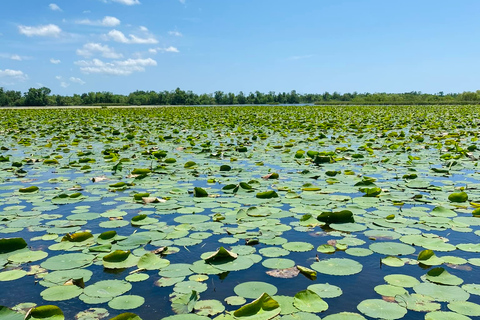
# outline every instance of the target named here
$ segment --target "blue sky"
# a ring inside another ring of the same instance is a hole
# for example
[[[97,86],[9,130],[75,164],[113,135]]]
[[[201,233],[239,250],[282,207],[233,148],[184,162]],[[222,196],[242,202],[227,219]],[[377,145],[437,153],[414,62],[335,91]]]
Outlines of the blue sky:
[[[278,92],[296,90],[301,93],[343,92],[397,92],[420,91],[428,93],[474,91],[480,88],[480,40],[480,21],[477,14],[480,10],[480,0],[449,1],[321,0],[51,0],[3,0],[0,7],[0,88],[24,91],[31,87],[47,86],[54,93],[68,95],[93,91],[107,91],[124,94],[138,90],[170,91],[178,87],[198,93],[212,93],[218,90],[229,92],[273,91]]]

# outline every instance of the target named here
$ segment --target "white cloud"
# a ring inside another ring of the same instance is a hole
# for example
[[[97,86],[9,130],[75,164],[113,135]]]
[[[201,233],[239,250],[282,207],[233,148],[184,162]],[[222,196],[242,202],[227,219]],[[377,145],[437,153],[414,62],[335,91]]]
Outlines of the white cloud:
[[[145,26],[141,26],[139,27],[141,31],[146,32],[148,32],[148,28],[145,27]]]
[[[71,77],[69,78],[70,82],[75,83],[77,83],[81,85],[85,84],[85,80],[84,82],[82,79],[74,77]]]
[[[57,4],[53,3],[51,3],[50,5],[49,3],[49,8],[53,11],[61,11],[59,12],[63,11]]]
[[[79,66],[81,71],[86,74],[96,74],[119,75],[129,75],[135,72],[144,72],[146,67],[151,66],[156,66],[157,62],[150,58],[145,59],[129,59],[121,61],[105,62],[98,59],[88,60],[90,61],[84,60],[76,61],[75,64]]]
[[[70,84],[64,81],[61,81],[60,86],[64,88],[67,88]]]
[[[96,54],[96,53],[100,53],[103,57],[111,59],[118,59],[123,57],[123,55],[119,53],[115,52],[115,50],[107,45],[102,45],[99,43],[88,43],[84,45],[82,49],[77,49],[76,54],[85,57],[90,57]]]
[[[20,61],[24,60],[22,58],[22,57],[16,54],[12,55],[11,55],[10,59]]]
[[[140,4],[140,1],[138,0],[111,0],[114,2],[120,3],[126,5],[135,5]]]
[[[102,20],[98,20],[92,21],[88,19],[87,19],[76,21],[77,24],[79,24],[97,26],[113,27],[119,25],[120,25],[121,21],[118,18],[110,16],[105,16]]]
[[[181,52],[175,47],[171,46],[164,48],[153,48],[148,50],[149,52],[150,53],[155,54],[159,52],[164,52],[177,53]]]
[[[174,36],[178,37],[182,37],[184,35],[178,31],[169,31],[168,34]]]
[[[28,75],[24,74],[22,71],[18,70],[13,70],[9,69],[1,70],[0,68],[0,78],[8,78],[17,80],[22,81],[24,81],[28,79]]]
[[[57,59],[55,59],[51,58],[50,61],[52,64],[60,64],[61,62],[61,60]]]
[[[179,0],[180,3],[185,4],[186,0]]]
[[[105,36],[117,42],[129,44],[154,44],[158,43],[158,40],[154,38],[155,37],[149,35],[147,38],[143,38],[135,36],[136,35],[130,34],[128,37],[120,31],[115,29],[113,30],[112,30],[106,35]]]
[[[58,37],[62,31],[57,25],[51,24],[47,24],[49,25],[40,25],[35,27],[31,26],[26,26],[22,25],[18,26],[20,34],[23,34],[29,37],[34,36],[43,36]]]

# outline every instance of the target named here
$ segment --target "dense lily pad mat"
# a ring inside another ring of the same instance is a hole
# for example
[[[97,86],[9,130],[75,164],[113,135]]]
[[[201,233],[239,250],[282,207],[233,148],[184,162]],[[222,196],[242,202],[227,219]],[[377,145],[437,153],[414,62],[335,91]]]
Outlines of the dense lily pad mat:
[[[478,163],[479,107],[195,107],[128,109],[3,110],[0,125],[0,275],[2,291],[0,313],[13,319],[34,319],[44,315],[53,319],[291,319],[438,318],[446,317],[462,319],[479,316],[480,292],[477,275],[480,270],[480,178]]]

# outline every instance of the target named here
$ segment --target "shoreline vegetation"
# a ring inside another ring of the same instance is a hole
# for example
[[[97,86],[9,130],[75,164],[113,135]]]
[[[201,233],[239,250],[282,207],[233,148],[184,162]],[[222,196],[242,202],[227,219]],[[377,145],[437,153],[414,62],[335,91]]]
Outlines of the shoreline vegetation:
[[[480,104],[480,89],[475,92],[449,93],[440,92],[433,94],[424,93],[417,91],[402,93],[342,93],[335,92],[313,93],[297,93],[294,89],[290,92],[274,92],[262,93],[258,91],[245,94],[241,91],[237,94],[218,91],[208,94],[198,94],[191,91],[185,91],[178,88],[171,91],[136,91],[127,95],[117,94],[110,92],[91,92],[66,96],[51,94],[51,90],[47,87],[37,88],[31,88],[26,92],[5,89],[0,87],[0,107],[40,107],[44,106],[59,107],[100,107],[107,106],[120,107],[139,106],[212,105],[293,105],[299,104],[316,105],[475,105]]]

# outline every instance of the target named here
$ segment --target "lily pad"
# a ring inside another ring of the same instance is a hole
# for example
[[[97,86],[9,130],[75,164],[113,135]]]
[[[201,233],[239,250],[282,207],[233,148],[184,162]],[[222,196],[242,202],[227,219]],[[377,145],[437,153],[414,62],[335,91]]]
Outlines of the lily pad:
[[[368,299],[363,301],[356,307],[359,311],[367,316],[377,319],[400,319],[404,317],[408,310],[404,308],[395,303],[389,302],[379,299]]]
[[[250,299],[254,299],[265,293],[271,296],[275,295],[277,292],[277,288],[269,283],[253,281],[245,282],[238,285],[234,288],[234,291],[238,296]]]
[[[354,260],[345,258],[330,258],[332,259],[323,260],[318,262],[314,262],[311,266],[311,268],[321,273],[332,275],[338,275],[343,276],[356,274],[361,272],[363,268],[362,264]]]

